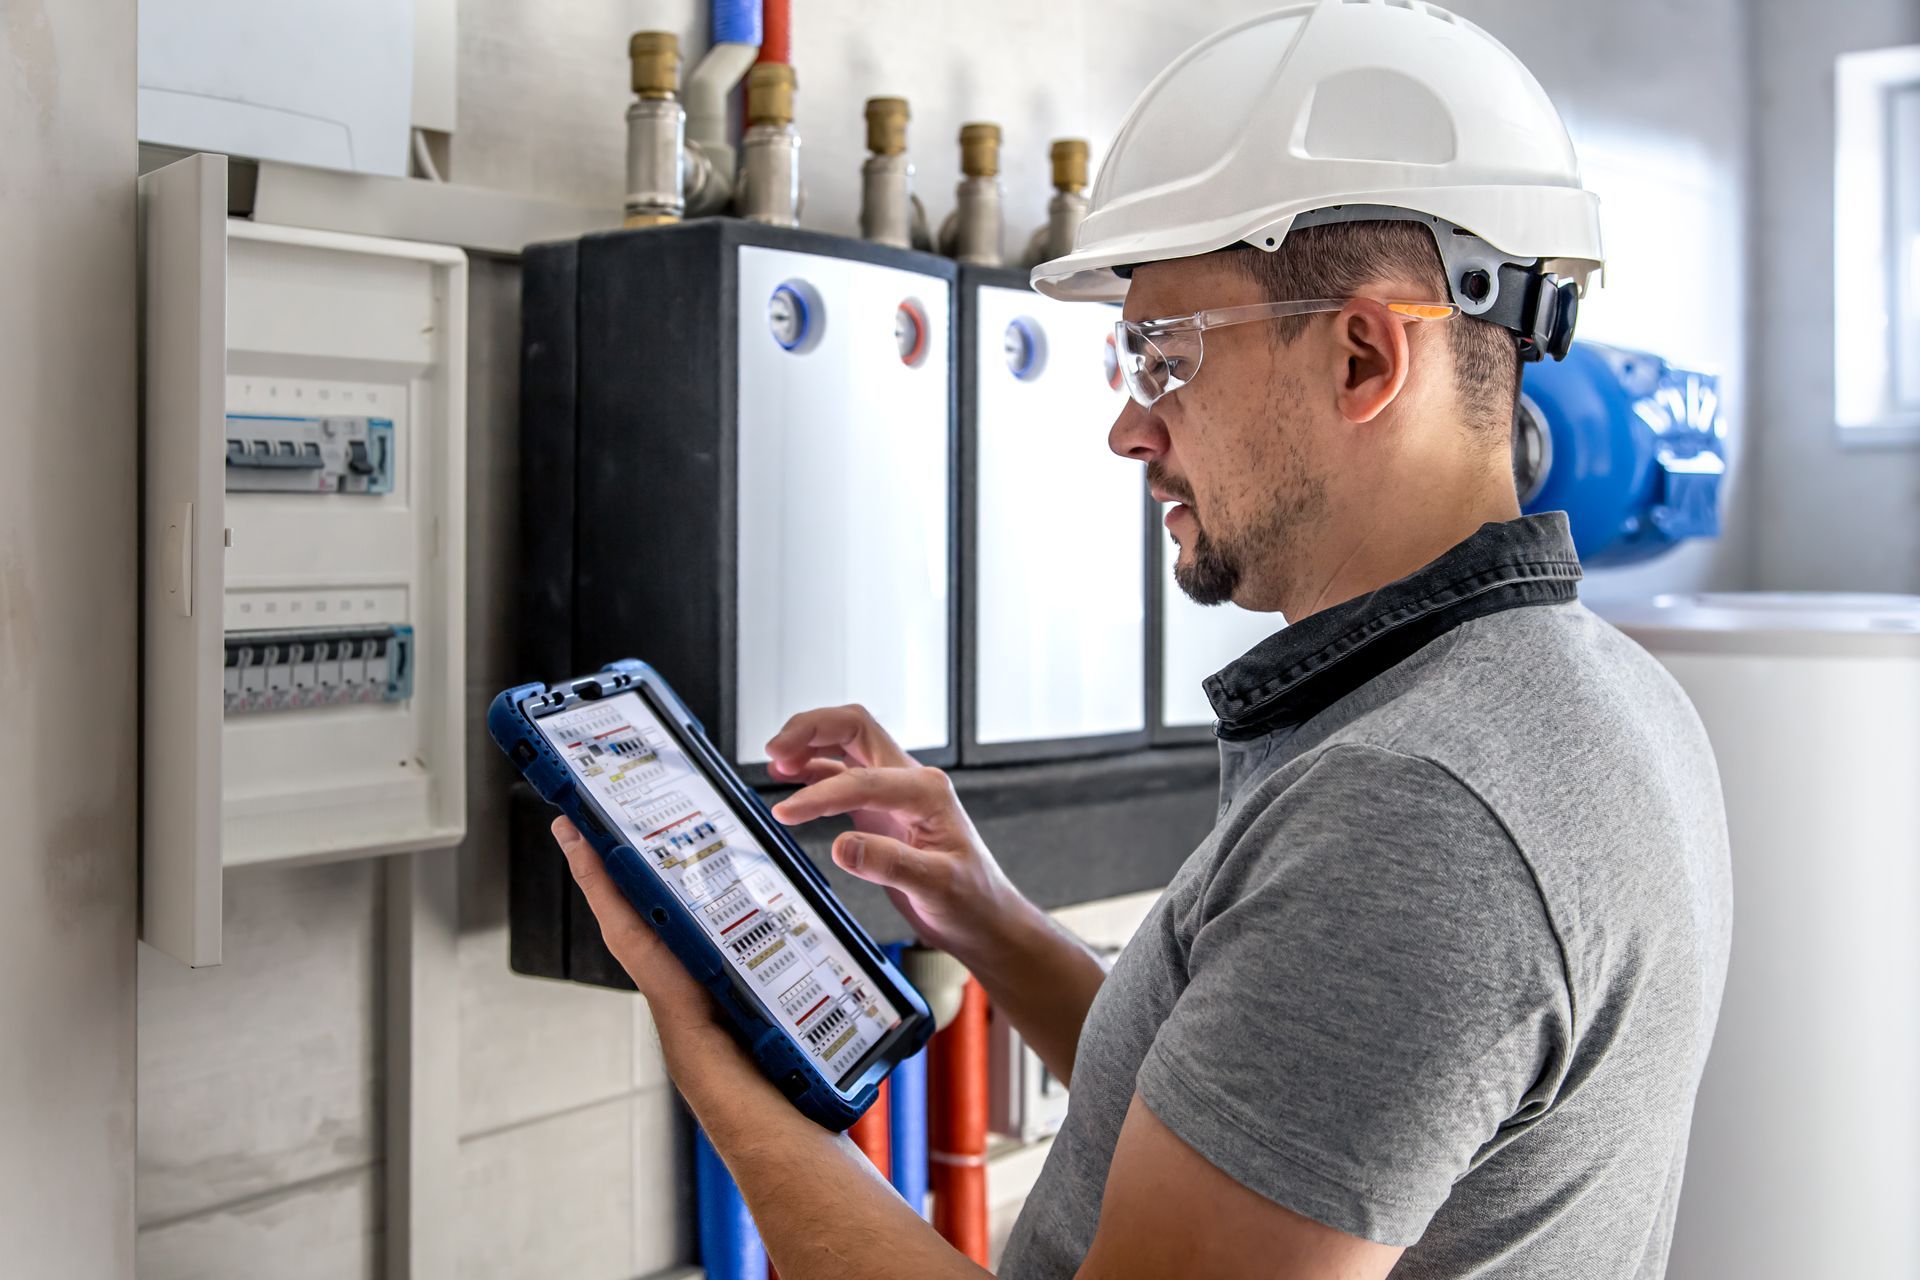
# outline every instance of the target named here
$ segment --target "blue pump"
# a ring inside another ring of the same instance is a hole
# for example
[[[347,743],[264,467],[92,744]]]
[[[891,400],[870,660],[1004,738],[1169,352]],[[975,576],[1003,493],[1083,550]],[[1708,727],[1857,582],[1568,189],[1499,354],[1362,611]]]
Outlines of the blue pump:
[[[1515,473],[1524,512],[1566,510],[1579,559],[1590,567],[1626,566],[1655,558],[1685,539],[1719,535],[1719,495],[1725,472],[1725,432],[1716,377],[1674,368],[1658,356],[1587,342],[1575,342],[1564,361],[1525,364],[1520,408],[1515,425]]]

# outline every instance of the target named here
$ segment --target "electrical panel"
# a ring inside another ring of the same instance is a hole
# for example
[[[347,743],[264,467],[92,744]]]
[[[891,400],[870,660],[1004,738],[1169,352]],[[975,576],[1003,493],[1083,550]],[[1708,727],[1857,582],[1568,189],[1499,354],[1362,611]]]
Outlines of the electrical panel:
[[[392,853],[452,845],[464,834],[464,542],[466,257],[453,248],[262,225],[227,218],[224,159],[198,155],[142,177],[146,464],[142,937],[192,965],[219,962],[220,878],[224,866]]]
[[[964,266],[960,271],[959,386],[963,480],[962,759],[969,763],[1065,757],[1146,745],[1146,551],[1144,468],[1109,451],[1106,432],[1124,403],[1113,339],[1117,306],[1046,299],[1027,288],[1025,272]]]
[[[1164,530],[1164,517],[1170,506],[1148,501],[1156,530],[1152,636],[1154,656],[1149,698],[1154,709],[1152,739],[1157,745],[1209,739],[1215,716],[1203,688],[1203,680],[1227,666],[1286,624],[1281,614],[1251,612],[1231,603],[1212,606],[1197,605],[1180,590],[1173,573],[1178,550]]]
[[[765,767],[764,743],[797,711],[859,701],[926,763],[954,761],[955,489],[951,322],[954,266],[930,255],[724,218],[530,247],[524,258],[522,470],[528,573],[523,654],[529,678],[558,679],[625,656],[646,659],[684,696],[726,755],[753,775]]]

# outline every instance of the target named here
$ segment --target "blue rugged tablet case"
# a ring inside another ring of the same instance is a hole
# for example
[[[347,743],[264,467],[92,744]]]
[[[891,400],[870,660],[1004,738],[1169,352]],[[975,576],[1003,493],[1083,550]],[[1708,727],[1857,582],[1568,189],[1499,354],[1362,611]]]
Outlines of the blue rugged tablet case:
[[[489,733],[542,797],[571,819],[601,856],[613,881],[714,999],[740,1042],[764,1073],[807,1116],[829,1130],[845,1130],[872,1105],[881,1083],[898,1062],[921,1050],[933,1031],[933,1021],[923,998],[833,895],[825,878],[772,815],[762,798],[721,759],[696,717],[658,674],[641,661],[623,660],[551,688],[541,683],[522,684],[498,694],[488,712]],[[864,960],[904,1018],[859,1076],[843,1090],[825,1076],[771,1018],[682,904],[645,864],[638,851],[622,840],[616,823],[599,809],[522,707],[531,698],[553,708],[643,688],[659,712],[677,721],[710,781],[731,800],[788,875],[816,889],[821,914]]]

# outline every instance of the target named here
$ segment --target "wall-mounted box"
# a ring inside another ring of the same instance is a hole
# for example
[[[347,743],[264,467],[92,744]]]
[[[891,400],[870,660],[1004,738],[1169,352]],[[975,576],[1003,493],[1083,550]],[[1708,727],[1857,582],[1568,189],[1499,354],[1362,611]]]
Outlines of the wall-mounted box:
[[[446,1],[336,0],[145,0],[138,8],[138,130],[141,141],[181,148],[395,176],[406,174],[410,124],[448,130],[451,114],[414,119],[416,6],[438,11]],[[445,41],[428,13],[419,19],[443,47]]]
[[[1148,499],[1154,549],[1151,593],[1150,668],[1153,674],[1148,689],[1153,741],[1156,745],[1208,740],[1215,718],[1202,683],[1286,624],[1280,614],[1250,612],[1230,603],[1213,606],[1196,605],[1178,586],[1173,572],[1178,550],[1164,528],[1164,516],[1170,508]]]
[[[532,246],[523,258],[523,520],[530,566],[523,646],[528,678],[557,679],[627,656],[650,661],[699,714],[722,752],[753,775],[765,763],[763,744],[798,710],[860,701],[924,762],[954,761],[955,552],[951,262],[930,255],[721,218]]]
[[[962,266],[959,278],[959,390],[962,472],[962,760],[977,763],[1085,755],[1146,745],[1146,556],[1144,468],[1109,452],[1106,433],[1124,401],[1114,360],[1113,327],[1120,312],[1112,305],[1056,301],[1030,291],[1023,271]]]
[[[144,328],[143,938],[191,965],[219,962],[221,876],[224,866],[392,853],[452,845],[464,834],[464,525],[466,257],[454,249],[229,220],[224,158],[201,154],[141,178]]]

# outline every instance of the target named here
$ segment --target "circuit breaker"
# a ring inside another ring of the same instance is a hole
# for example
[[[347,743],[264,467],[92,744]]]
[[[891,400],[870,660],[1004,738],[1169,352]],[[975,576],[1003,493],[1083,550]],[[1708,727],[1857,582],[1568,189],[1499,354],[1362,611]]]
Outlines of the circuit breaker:
[[[466,258],[457,249],[229,220],[222,157],[194,156],[141,178],[145,320],[145,578],[143,802],[143,937],[192,965],[218,963],[221,873],[226,866],[381,854],[448,846],[464,835],[464,538]]]
[[[753,776],[765,766],[764,744],[796,711],[859,701],[925,763],[954,761],[955,489],[951,321],[953,265],[942,258],[824,235],[718,218],[531,246],[524,257],[522,472],[528,575],[523,630],[527,677],[554,680],[627,656],[647,660],[688,700],[723,753]]]
[[[1109,451],[1106,433],[1124,402],[1112,333],[1120,311],[1112,305],[1051,300],[1028,289],[1024,272],[962,266],[959,278],[959,389],[962,471],[962,759],[968,763],[1055,758],[1144,746],[1148,736],[1145,700],[1147,563],[1144,468]]]

